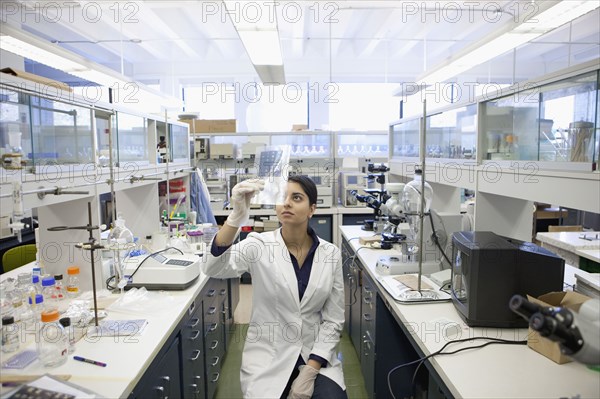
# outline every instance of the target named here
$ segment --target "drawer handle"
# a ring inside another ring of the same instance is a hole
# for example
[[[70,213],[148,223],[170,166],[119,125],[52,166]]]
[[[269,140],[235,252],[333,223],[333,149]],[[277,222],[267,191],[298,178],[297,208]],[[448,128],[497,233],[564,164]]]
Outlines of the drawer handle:
[[[189,326],[189,327],[193,328],[197,326],[200,320],[199,318],[196,318],[192,319],[192,320]]]
[[[169,397],[171,392],[170,376],[164,376],[160,378],[167,383],[168,389],[168,393],[165,397],[165,399]]]
[[[165,398],[165,396],[164,391],[165,391],[164,387],[160,386],[156,386],[155,385],[154,390],[158,391],[160,399],[161,398]]]
[[[372,321],[372,318],[370,314],[365,314],[367,313],[363,314],[363,317],[365,321]]]
[[[210,289],[207,293],[208,298],[209,297],[213,297],[215,295],[216,291],[214,289]]]
[[[220,357],[216,356],[214,356],[213,359],[213,363],[211,363],[211,366],[215,366],[219,363]]]
[[[364,297],[366,298],[363,298],[363,302],[366,304],[371,304],[372,302],[372,298],[368,297]]]
[[[213,315],[216,311],[216,307],[212,307],[212,305],[207,312],[208,315]]]
[[[227,315],[228,313],[229,308],[228,306],[224,306],[223,311],[222,309],[222,314]]]
[[[216,349],[218,345],[219,341],[218,340],[214,340],[212,341],[213,345],[208,349],[212,350]]]
[[[193,313],[195,309],[195,302],[192,302],[189,307],[188,309],[188,313],[189,315],[193,314]]]
[[[220,373],[218,372],[217,372],[212,375],[216,375],[216,378],[215,378],[210,381],[214,383],[217,382],[220,376]]]
[[[226,295],[227,291],[226,289],[221,289],[220,294],[222,296]]]
[[[211,323],[211,325],[208,330],[208,332],[212,332],[216,330],[218,325],[216,324],[218,323]]]
[[[198,330],[194,330],[193,332],[193,336],[192,334],[189,339],[192,341],[196,340],[199,336],[200,335],[200,331]]]
[[[198,385],[196,384],[190,384],[191,389],[192,393],[192,394],[196,395],[194,394],[199,394],[200,392],[198,388]]]
[[[199,350],[194,350],[193,355],[194,353],[194,355],[190,357],[190,361],[196,361],[199,357],[201,353],[201,351]]]

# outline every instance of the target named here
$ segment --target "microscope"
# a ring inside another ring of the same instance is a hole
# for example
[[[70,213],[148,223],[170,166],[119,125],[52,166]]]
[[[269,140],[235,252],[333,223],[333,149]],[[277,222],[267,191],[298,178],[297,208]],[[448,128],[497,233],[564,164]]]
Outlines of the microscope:
[[[600,365],[600,299],[596,298],[588,300],[582,304],[578,312],[565,308],[549,306],[545,307],[531,302],[519,295],[514,295],[509,302],[510,309],[528,321],[530,327],[542,336],[559,343],[562,353],[585,365],[596,366]]]
[[[374,181],[380,184],[380,188],[365,188],[363,189],[368,195],[359,195],[356,190],[352,190],[350,194],[355,197],[357,201],[364,203],[374,210],[374,218],[371,220],[366,220],[362,230],[368,231],[372,231],[377,234],[381,232],[384,226],[381,208],[382,206],[389,198],[385,189],[385,173],[389,171],[389,168],[383,164],[378,164],[368,163],[368,173],[367,177],[369,181]]]

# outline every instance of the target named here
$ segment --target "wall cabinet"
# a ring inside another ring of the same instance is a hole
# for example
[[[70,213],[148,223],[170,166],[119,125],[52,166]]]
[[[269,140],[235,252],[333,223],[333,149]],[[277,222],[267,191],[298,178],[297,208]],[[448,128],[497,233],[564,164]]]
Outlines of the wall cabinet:
[[[419,140],[422,117],[407,118],[390,124],[391,155],[390,166],[391,181],[407,181],[412,179],[416,165],[420,163],[420,154],[425,156],[425,179],[431,184],[434,191],[433,209],[444,212],[459,212],[464,189],[475,190],[475,230],[485,230],[527,241],[532,241],[534,202],[540,202],[600,214],[600,176],[597,165],[600,148],[600,73],[597,60],[488,94],[469,104],[456,104],[439,111],[431,111],[426,117],[426,148],[421,150]]]

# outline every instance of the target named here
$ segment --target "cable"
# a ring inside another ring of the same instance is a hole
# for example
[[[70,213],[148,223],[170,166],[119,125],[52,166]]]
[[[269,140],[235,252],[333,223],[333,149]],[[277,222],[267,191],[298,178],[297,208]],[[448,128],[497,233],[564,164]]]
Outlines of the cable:
[[[435,229],[433,221],[432,213],[430,211],[429,213],[429,217],[431,225],[432,231],[432,237],[436,245],[440,251],[443,256],[450,266],[452,266],[452,263],[445,253],[439,242],[437,235],[435,232]]]
[[[493,344],[516,345],[523,345],[527,344],[527,340],[521,341],[514,341],[497,338],[483,337],[470,337],[472,338],[467,338],[450,341],[443,345],[443,347],[437,351],[433,353],[413,361],[396,366],[389,371],[387,377],[388,389],[393,399],[397,399],[393,393],[391,385],[391,380],[390,378],[392,373],[401,368],[410,366],[416,364],[418,364],[412,377],[411,384],[414,396],[416,377],[418,370],[425,361],[437,355],[449,355],[472,349],[479,349]],[[487,340],[492,341],[479,345],[466,347],[457,349],[457,350],[449,352],[442,352],[449,344],[472,341],[476,340]]]
[[[173,247],[167,247],[167,248],[160,250],[149,255],[142,260],[131,275],[129,275],[129,279],[131,279],[137,272],[143,263],[149,258],[160,253],[165,252],[171,249],[175,249],[175,250],[179,251],[179,253],[183,255],[184,254],[180,249]]]

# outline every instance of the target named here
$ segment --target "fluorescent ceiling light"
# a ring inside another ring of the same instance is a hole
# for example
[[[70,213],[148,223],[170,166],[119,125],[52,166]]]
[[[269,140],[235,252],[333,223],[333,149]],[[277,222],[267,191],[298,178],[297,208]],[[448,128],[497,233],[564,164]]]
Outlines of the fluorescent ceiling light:
[[[417,81],[418,87],[423,87],[448,80],[472,68],[520,46],[599,7],[600,1],[596,0],[575,1],[571,0],[565,0],[557,2],[538,3],[540,8],[548,7],[539,14],[516,26],[512,26],[499,35],[495,33],[493,38],[488,37],[468,47],[443,65],[435,68]]]
[[[279,36],[277,31],[238,31],[241,40],[244,45],[251,60],[254,65],[283,65],[282,56],[280,48]]]
[[[248,7],[248,2],[223,0],[230,18],[251,61],[263,84],[268,85],[285,84],[285,78],[281,48],[277,26],[275,7],[278,3],[274,1],[253,2]]]
[[[17,55],[40,63],[91,82],[113,89],[118,88],[125,90],[132,85],[136,86],[142,95],[155,97],[159,98],[163,105],[168,108],[181,108],[181,101],[175,97],[169,96],[149,88],[144,85],[116,72],[111,69],[93,62],[81,56],[66,50],[58,45],[46,41],[5,24],[0,24],[0,49],[13,53]]]

